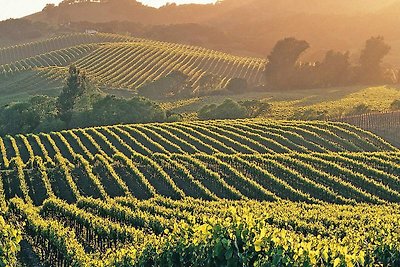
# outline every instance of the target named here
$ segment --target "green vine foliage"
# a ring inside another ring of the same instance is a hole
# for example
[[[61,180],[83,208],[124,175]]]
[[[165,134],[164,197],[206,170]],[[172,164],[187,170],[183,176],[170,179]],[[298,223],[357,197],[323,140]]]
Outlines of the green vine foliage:
[[[15,266],[17,261],[17,254],[20,250],[20,246],[19,244],[22,238],[21,232],[12,226],[7,223],[1,215],[0,217],[0,266],[2,267]]]

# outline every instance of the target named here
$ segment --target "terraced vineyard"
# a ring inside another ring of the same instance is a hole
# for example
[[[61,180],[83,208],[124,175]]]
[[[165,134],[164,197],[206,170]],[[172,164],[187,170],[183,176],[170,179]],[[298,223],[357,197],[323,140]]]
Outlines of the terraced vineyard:
[[[71,203],[83,196],[107,199],[111,197],[124,196],[146,199],[158,196],[180,199],[187,196],[204,199],[253,199],[273,201],[284,199],[314,203],[326,202],[343,203],[367,202],[372,203],[398,202],[400,198],[399,174],[396,166],[399,156],[397,149],[376,136],[348,125],[339,123],[271,122],[259,120],[225,121],[112,126],[66,131],[48,134],[9,136],[0,140],[3,188],[5,200],[18,196],[39,206],[46,198],[56,196]]]
[[[7,77],[16,73],[37,68],[50,67],[65,67],[93,51],[96,47],[96,45],[91,44],[87,45],[80,45],[59,50],[55,50],[47,53],[38,55],[31,57],[25,58],[25,59],[8,64],[0,66],[0,73]]]
[[[110,85],[114,87],[136,89],[150,82],[166,76],[173,71],[179,70],[191,77],[191,81],[196,89],[199,85],[200,81],[202,77],[208,74],[213,74],[223,78],[220,87],[224,88],[230,79],[236,77],[246,79],[250,84],[255,85],[262,83],[265,61],[261,59],[239,57],[198,47],[158,42],[138,42],[134,43],[110,44],[102,46],[92,53],[76,62],[76,65],[84,69],[98,79],[101,83]],[[105,62],[107,62],[107,67],[103,67]]]
[[[400,152],[390,144],[373,134],[344,123],[253,120],[225,120],[107,126],[48,133],[8,136],[0,139],[0,209],[12,225],[19,224],[24,233],[23,254],[36,255],[37,259],[48,266],[186,266],[190,263],[197,267],[208,261],[210,266],[253,265],[284,261],[291,266],[301,264],[308,266],[370,266],[375,265],[398,266],[400,257],[400,235],[398,229],[400,194]]]
[[[195,91],[201,86],[202,78],[210,74],[220,77],[220,88],[225,88],[231,78],[244,78],[252,85],[258,85],[263,83],[263,73],[265,61],[261,59],[240,57],[198,47],[186,45],[168,43],[108,34],[74,34],[33,43],[0,49],[0,80],[9,81],[6,88],[15,87],[24,84],[27,89],[34,88],[33,83],[42,83],[48,81],[50,76],[52,82],[59,83],[64,77],[51,75],[55,72],[60,72],[59,67],[65,68],[72,63],[85,70],[92,81],[107,87],[135,90],[151,82],[164,77],[175,71],[180,71],[189,76]],[[20,78],[20,74],[30,71],[36,71],[35,80],[30,82]]]
[[[147,199],[158,196],[181,199],[187,196],[209,200],[228,199],[236,200],[251,199],[271,201],[285,200],[300,201],[308,203],[320,203],[324,202],[346,204],[359,202],[381,204],[388,202],[396,203],[400,202],[399,153],[346,153],[342,154],[305,154],[265,155],[232,155],[220,154],[213,156],[203,154],[191,155],[173,154],[169,156],[158,154],[148,157],[138,154],[127,157],[122,154],[116,154],[111,160],[98,155],[90,162],[79,156],[70,162],[60,157],[52,164],[46,164],[39,158],[35,158],[26,166],[22,161],[14,160],[9,170],[1,171],[5,201],[17,196],[38,206],[47,198],[55,196],[72,203],[83,196],[106,199],[119,196],[126,196],[141,199]]]
[[[55,132],[0,137],[0,266],[104,267],[109,266],[250,266],[400,266],[400,150],[379,136],[346,123],[330,122],[278,121],[253,119],[243,120],[201,121],[104,126]],[[162,83],[169,74],[179,71],[187,75],[194,94],[200,92],[210,75],[218,78],[217,89],[224,89],[233,78],[244,78],[252,88],[263,84],[265,59],[240,57],[199,47],[148,40],[118,35],[99,34],[71,34],[31,43],[0,49],[0,105],[41,94],[58,95],[70,64],[74,64],[101,88],[129,90],[131,95],[155,81]],[[345,103],[354,103],[353,97]]]
[[[0,139],[1,155],[0,165],[8,167],[10,160],[17,155],[25,164],[36,156],[42,157],[45,161],[49,161],[58,155],[70,160],[81,154],[86,160],[92,160],[96,154],[109,158],[120,151],[128,157],[137,153],[147,156],[157,153],[169,154],[173,153],[186,154],[204,153],[209,154],[223,153],[228,154],[286,153],[295,152],[303,153],[316,152],[362,152],[397,151],[397,149],[379,137],[358,128],[343,123],[283,121],[279,122],[260,120],[226,120],[222,121],[200,121],[179,123],[122,125],[70,130],[47,134],[35,134],[11,136]]]

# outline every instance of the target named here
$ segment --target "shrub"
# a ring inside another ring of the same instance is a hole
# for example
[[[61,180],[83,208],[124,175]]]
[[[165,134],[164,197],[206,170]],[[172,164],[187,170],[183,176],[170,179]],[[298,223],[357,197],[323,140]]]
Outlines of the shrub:
[[[201,119],[227,119],[246,118],[247,116],[247,111],[245,107],[234,101],[230,99],[226,99],[223,103],[219,105],[213,104],[204,106],[198,113],[198,117]]]

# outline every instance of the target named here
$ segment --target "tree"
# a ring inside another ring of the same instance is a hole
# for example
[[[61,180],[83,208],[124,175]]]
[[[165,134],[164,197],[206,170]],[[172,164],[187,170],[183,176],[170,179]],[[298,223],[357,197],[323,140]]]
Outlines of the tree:
[[[308,120],[306,121],[313,120],[326,120],[329,116],[329,112],[326,110],[322,110],[314,108],[308,108],[306,109],[302,109],[297,111],[292,115],[291,119],[298,120]]]
[[[38,95],[31,97],[28,101],[12,103],[0,108],[0,135],[37,132],[39,130],[45,130],[41,126],[44,122],[48,122],[57,118],[56,104],[56,99],[48,96],[42,96]]]
[[[266,81],[272,88],[280,89],[294,86],[293,77],[296,71],[296,66],[298,62],[300,55],[311,46],[304,40],[298,40],[294,38],[285,38],[285,39],[278,41],[269,56],[267,57],[268,61],[265,70]]]
[[[223,103],[219,105],[213,104],[204,106],[203,108],[199,110],[198,115],[199,119],[231,119],[246,118],[247,116],[247,111],[245,107],[234,101],[230,99],[226,99]]]
[[[71,120],[73,109],[76,102],[79,97],[82,96],[85,91],[87,86],[87,82],[85,74],[81,74],[80,70],[77,69],[73,64],[69,69],[69,75],[67,79],[66,85],[58,98],[57,102],[57,106],[59,118],[64,121],[68,126]]]
[[[107,95],[93,104],[92,110],[75,114],[71,123],[71,127],[82,127],[132,123],[162,122],[166,120],[166,113],[159,105],[143,97],[134,97],[130,99],[118,98],[111,95]]]
[[[46,5],[43,9],[42,11],[45,12],[49,12],[53,10],[54,10],[55,6],[55,4],[46,4]]]
[[[31,132],[39,125],[40,121],[39,117],[32,109],[31,103],[23,102],[19,102],[15,103],[12,103],[8,105],[1,109],[0,114],[0,135],[9,134],[14,134],[27,132]]]
[[[218,76],[211,74],[206,74],[199,79],[199,87],[196,92],[198,96],[210,95],[220,90],[221,90],[221,84],[222,80],[220,76]]]
[[[361,52],[360,58],[359,60],[360,64],[359,75],[359,81],[367,83],[378,83],[384,81],[384,71],[381,66],[383,58],[390,52],[391,48],[388,44],[386,44],[382,35],[377,37],[372,37],[368,40],[367,40],[364,48]]]
[[[348,84],[350,82],[351,70],[351,65],[349,59],[350,54],[347,52],[344,53],[331,50],[326,53],[326,54],[322,62],[318,65],[319,73],[319,82],[320,86],[325,87],[335,86]]]

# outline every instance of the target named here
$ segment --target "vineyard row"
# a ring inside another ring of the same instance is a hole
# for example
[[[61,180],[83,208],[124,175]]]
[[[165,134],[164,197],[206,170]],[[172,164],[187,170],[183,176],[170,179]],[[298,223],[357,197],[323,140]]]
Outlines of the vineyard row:
[[[388,203],[400,203],[400,154],[396,152],[376,152],[374,153],[337,153],[237,155],[218,154],[213,156],[202,154],[191,155],[173,154],[168,156],[164,154],[155,154],[149,158],[138,153],[129,158],[120,153],[109,159],[97,154],[91,162],[86,160],[81,156],[77,156],[72,162],[58,156],[52,164],[45,164],[40,157],[34,158],[28,165],[24,165],[20,158],[13,159],[10,164],[10,170],[1,170],[0,202],[4,204],[8,200],[16,196],[36,205],[40,205],[45,199],[57,197],[72,203],[83,197],[92,197],[106,200],[112,198],[125,196],[140,199],[148,199],[159,196],[177,199],[188,197],[210,200],[228,199],[237,200],[245,200],[250,199],[270,201],[288,200],[309,203],[336,203],[340,204],[371,203],[379,204]]]
[[[397,149],[380,138],[370,133],[346,124],[322,122],[270,122],[262,120],[230,120],[226,121],[199,121],[179,123],[161,123],[126,125],[108,126],[69,130],[59,132],[10,136],[0,138],[0,163],[1,169],[7,169],[12,158],[19,157],[24,164],[32,160],[35,156],[39,156],[46,162],[53,162],[55,157],[60,156],[72,161],[77,155],[81,155],[87,160],[92,160],[95,154],[99,154],[108,159],[117,153],[121,153],[128,157],[138,153],[149,156],[155,153],[169,154],[173,153],[184,154],[204,153],[209,154],[223,153],[228,154],[286,153],[297,152],[301,153],[314,152],[356,152],[397,151]]]

